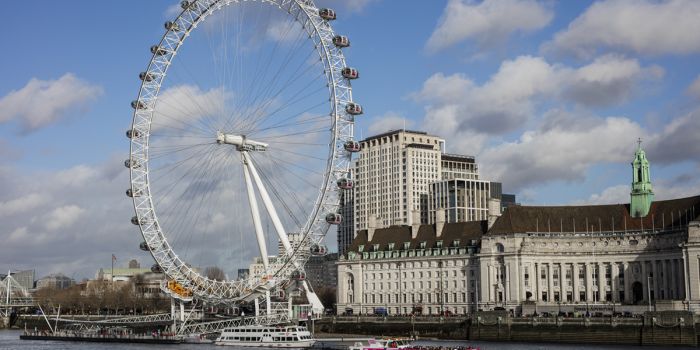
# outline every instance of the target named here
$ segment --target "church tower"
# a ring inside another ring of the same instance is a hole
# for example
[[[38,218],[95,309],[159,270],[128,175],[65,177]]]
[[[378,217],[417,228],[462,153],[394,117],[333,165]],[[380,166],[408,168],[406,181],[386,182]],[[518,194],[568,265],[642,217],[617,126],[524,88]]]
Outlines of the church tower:
[[[648,214],[653,198],[653,193],[650,179],[649,162],[646,158],[645,152],[641,147],[641,138],[638,141],[638,147],[635,153],[635,160],[631,163],[633,170],[633,177],[630,207],[630,215],[633,217],[644,217]]]

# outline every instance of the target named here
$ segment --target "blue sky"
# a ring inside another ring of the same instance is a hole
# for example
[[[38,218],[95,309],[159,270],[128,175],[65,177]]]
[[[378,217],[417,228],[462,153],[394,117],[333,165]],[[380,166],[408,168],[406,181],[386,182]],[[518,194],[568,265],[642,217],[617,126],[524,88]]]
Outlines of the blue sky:
[[[699,194],[700,114],[700,4],[696,1],[474,1],[318,0],[319,5],[337,8],[339,19],[332,24],[336,32],[349,36],[352,46],[344,51],[348,63],[360,70],[361,78],[353,83],[354,99],[362,104],[366,113],[357,121],[356,135],[365,137],[404,125],[445,137],[449,152],[476,155],[484,178],[503,182],[505,191],[515,193],[522,204],[618,203],[628,201],[631,162],[638,137],[642,138],[652,165],[652,178],[657,198],[665,199]],[[127,1],[115,2],[88,1],[20,3],[5,3],[7,33],[0,38],[3,53],[0,57],[0,221],[0,268],[37,268],[40,275],[62,271],[80,277],[90,277],[99,265],[108,266],[113,251],[122,263],[131,257],[150,265],[149,258],[135,249],[140,240],[137,230],[127,222],[132,210],[122,191],[128,186],[128,176],[121,163],[129,152],[124,133],[132,121],[130,103],[139,91],[138,75],[151,59],[148,48],[159,40],[175,1]]]

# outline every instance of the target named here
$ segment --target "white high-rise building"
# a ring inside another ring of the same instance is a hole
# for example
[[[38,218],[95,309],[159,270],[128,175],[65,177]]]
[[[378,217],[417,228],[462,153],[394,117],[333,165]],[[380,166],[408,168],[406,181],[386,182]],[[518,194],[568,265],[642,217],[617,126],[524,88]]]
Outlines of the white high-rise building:
[[[430,183],[440,180],[441,170],[441,155],[444,151],[445,141],[439,137],[430,135],[424,132],[401,130],[395,130],[360,140],[361,149],[355,164],[355,182],[354,211],[355,231],[367,229],[371,226],[376,228],[387,227],[394,225],[410,225],[428,222],[429,188]]]

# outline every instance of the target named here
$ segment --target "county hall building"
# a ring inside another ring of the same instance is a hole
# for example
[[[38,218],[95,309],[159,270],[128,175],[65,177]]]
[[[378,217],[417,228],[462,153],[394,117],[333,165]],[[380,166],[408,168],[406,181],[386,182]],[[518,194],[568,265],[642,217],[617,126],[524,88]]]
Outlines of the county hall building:
[[[490,210],[488,220],[465,222],[446,222],[444,213],[437,209],[434,224],[397,225],[384,228],[369,227],[359,231],[338,262],[338,313],[369,314],[375,313],[402,314],[463,314],[479,310],[506,309],[516,314],[555,313],[639,313],[651,309],[700,311],[700,196],[654,201],[647,158],[640,146],[635,153],[630,203],[581,206],[509,206],[504,211]]]

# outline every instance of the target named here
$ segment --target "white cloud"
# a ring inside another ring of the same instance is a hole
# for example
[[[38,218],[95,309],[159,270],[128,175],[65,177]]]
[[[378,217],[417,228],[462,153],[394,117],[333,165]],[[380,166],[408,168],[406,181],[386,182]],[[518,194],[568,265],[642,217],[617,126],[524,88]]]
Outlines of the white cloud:
[[[173,19],[180,14],[183,10],[179,2],[177,2],[167,7],[163,15],[164,17],[169,19]]]
[[[588,199],[584,200],[577,200],[570,204],[575,205],[594,205],[607,204],[628,203],[630,199],[630,185],[615,185],[605,189],[600,193],[595,193],[591,195]]]
[[[538,2],[529,0],[486,0],[480,3],[469,0],[450,0],[447,5],[437,26],[426,44],[426,48],[432,52],[441,50],[467,39],[475,39],[481,46],[489,46],[503,41],[514,32],[531,32],[543,28],[552,20],[553,16],[552,10]]]
[[[50,198],[47,194],[37,193],[31,193],[27,195],[17,198],[3,202],[0,202],[0,217],[10,216],[32,210],[36,208],[49,202]]]
[[[401,115],[395,112],[390,111],[382,115],[373,118],[370,122],[369,131],[370,135],[382,133],[393,130],[406,128],[409,129],[413,126],[413,121],[407,119]]]
[[[339,18],[342,18],[345,14],[349,14],[361,12],[370,4],[378,2],[378,0],[354,0],[350,1],[344,0],[318,0],[317,3],[318,8],[327,7],[333,8],[336,12]]]
[[[698,76],[691,84],[686,90],[688,94],[698,99],[700,99],[700,75],[698,75]]]
[[[47,126],[69,116],[73,112],[78,113],[83,112],[92,101],[103,92],[102,88],[80,79],[68,72],[57,80],[41,80],[33,78],[23,88],[11,92],[0,99],[0,123],[16,120],[22,123],[22,132],[30,132]]]
[[[655,162],[665,164],[692,160],[700,163],[700,142],[698,142],[698,135],[700,135],[700,107],[696,109],[672,120],[666,125],[664,129],[652,136],[645,144],[645,148],[650,158],[655,159]]]
[[[641,126],[627,118],[619,117],[598,118],[575,115],[557,111],[551,111],[537,129],[524,132],[517,141],[504,143],[487,149],[480,155],[480,160],[485,177],[508,184],[509,188],[518,189],[537,184],[543,184],[555,181],[580,181],[585,179],[586,172],[591,166],[602,163],[623,162],[629,159],[630,145],[619,141],[646,134]]]
[[[582,57],[589,57],[601,49],[622,50],[651,55],[700,53],[700,2],[693,0],[673,0],[663,1],[641,0],[633,1],[609,0],[594,3],[581,15],[572,22],[567,29],[556,34],[551,42],[546,43],[543,47],[546,51],[569,53]]]
[[[56,208],[48,214],[43,218],[44,224],[47,230],[52,231],[59,229],[68,227],[76,222],[85,211],[85,210],[76,205],[67,205]]]

